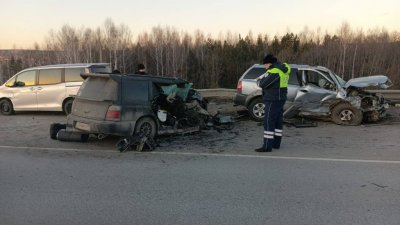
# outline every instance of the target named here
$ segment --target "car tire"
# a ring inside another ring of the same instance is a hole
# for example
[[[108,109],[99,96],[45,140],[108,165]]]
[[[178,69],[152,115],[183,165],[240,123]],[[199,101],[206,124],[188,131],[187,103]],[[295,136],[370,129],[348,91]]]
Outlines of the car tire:
[[[157,127],[155,122],[152,118],[148,117],[147,117],[139,119],[137,122],[136,122],[134,134],[138,134],[142,132],[143,134],[141,135],[149,137],[154,138],[157,132]]]
[[[60,129],[56,136],[57,140],[62,141],[80,142],[84,142],[88,141],[89,137],[89,134],[79,133],[72,132],[68,132],[64,129]]]
[[[63,112],[67,115],[69,115],[70,114],[72,110],[72,106],[74,99],[70,98],[66,100],[65,101],[63,105]]]
[[[89,134],[81,134],[81,142],[87,142],[89,138]]]
[[[4,115],[12,115],[14,112],[13,105],[11,101],[7,99],[4,99],[0,101],[0,113]]]
[[[66,129],[66,125],[64,124],[56,123],[54,123],[50,125],[50,138],[54,140],[57,140],[57,133],[62,129]]]
[[[344,103],[340,103],[333,107],[331,111],[331,121],[339,125],[357,126],[360,125],[363,119],[362,112],[348,103],[342,102]]]
[[[262,99],[263,98],[257,98],[253,100],[252,100],[248,108],[249,114],[252,119],[258,122],[262,122],[264,119],[264,115],[265,113],[264,108],[265,110],[265,105]]]

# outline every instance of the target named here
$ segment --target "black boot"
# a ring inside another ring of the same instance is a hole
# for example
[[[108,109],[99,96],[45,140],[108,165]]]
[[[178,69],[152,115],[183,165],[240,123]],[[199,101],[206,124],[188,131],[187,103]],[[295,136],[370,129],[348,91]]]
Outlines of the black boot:
[[[274,140],[272,146],[272,148],[277,149],[279,149],[281,144],[281,141],[282,137],[280,136],[274,136]]]
[[[255,149],[256,152],[271,152],[272,150],[271,145],[268,145],[268,141],[265,139],[264,138],[264,143],[262,147]]]
[[[272,152],[272,148],[268,148],[263,146],[254,150],[257,152]]]

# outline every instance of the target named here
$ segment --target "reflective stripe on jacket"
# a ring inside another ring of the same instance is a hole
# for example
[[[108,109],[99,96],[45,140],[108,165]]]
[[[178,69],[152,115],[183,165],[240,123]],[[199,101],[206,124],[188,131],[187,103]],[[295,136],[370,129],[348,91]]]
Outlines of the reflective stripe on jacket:
[[[271,66],[258,82],[259,87],[262,88],[263,97],[264,101],[278,101],[287,99],[287,89],[289,77],[291,70],[290,66],[286,63],[282,64],[280,63],[276,63]]]

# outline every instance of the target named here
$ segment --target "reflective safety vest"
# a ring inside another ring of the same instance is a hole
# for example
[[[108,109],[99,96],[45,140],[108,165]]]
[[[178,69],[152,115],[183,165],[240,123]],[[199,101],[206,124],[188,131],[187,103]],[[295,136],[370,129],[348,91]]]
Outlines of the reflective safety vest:
[[[288,86],[289,76],[291,72],[291,68],[290,67],[287,63],[282,63],[287,67],[288,71],[285,73],[281,70],[277,68],[268,69],[267,72],[270,73],[278,74],[280,78],[280,88],[287,88]]]

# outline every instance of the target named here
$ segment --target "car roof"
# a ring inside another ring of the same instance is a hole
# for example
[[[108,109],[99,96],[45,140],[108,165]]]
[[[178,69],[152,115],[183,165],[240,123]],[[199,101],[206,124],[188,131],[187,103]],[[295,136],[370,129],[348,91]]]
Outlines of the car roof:
[[[85,73],[80,75],[85,79],[88,77],[109,77],[107,78],[119,77],[124,78],[122,77],[128,78],[150,79],[153,83],[172,84],[182,84],[189,83],[189,82],[185,80],[180,78],[170,77],[165,77],[149,75],[129,74],[124,74],[106,73]]]
[[[292,68],[294,68],[301,69],[299,68],[306,69],[317,69],[326,71],[330,70],[325,67],[321,66],[316,66],[304,64],[290,64],[288,65]],[[258,68],[262,68],[265,66],[261,64],[254,64],[253,67]]]
[[[56,64],[40,66],[28,68],[25,70],[40,69],[57,68],[72,68],[81,67],[79,68],[85,67],[83,68],[94,66],[109,66],[109,64],[107,63],[76,63],[72,64]]]

